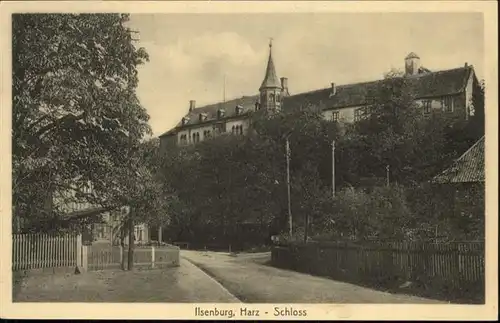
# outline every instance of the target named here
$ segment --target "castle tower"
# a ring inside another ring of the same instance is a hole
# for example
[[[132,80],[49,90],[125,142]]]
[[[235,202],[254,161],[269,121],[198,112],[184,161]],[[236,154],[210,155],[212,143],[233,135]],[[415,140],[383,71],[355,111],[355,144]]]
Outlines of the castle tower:
[[[264,79],[259,89],[260,95],[260,109],[271,112],[275,111],[279,111],[281,107],[281,103],[282,85],[279,78],[277,76],[272,56],[272,39],[269,44],[269,56],[267,65],[266,72]]]

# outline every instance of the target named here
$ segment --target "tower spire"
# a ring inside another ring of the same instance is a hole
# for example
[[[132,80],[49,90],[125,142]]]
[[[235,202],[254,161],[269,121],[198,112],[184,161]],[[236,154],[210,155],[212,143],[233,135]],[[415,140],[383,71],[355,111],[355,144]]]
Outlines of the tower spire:
[[[260,88],[260,90],[268,88],[271,89],[277,88],[281,88],[281,85],[276,73],[272,55],[272,42],[273,38],[270,38],[269,47],[269,54],[267,66],[265,76]]]

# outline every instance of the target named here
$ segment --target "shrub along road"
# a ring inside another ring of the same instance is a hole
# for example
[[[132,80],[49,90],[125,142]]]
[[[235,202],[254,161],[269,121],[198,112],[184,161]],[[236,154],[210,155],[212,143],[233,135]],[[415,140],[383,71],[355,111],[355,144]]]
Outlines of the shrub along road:
[[[229,291],[243,302],[256,303],[389,303],[424,304],[447,304],[444,302],[401,294],[392,294],[329,279],[272,267],[266,264],[270,259],[270,253],[252,253],[231,254],[225,253],[182,250],[181,256],[196,265],[210,275]]]

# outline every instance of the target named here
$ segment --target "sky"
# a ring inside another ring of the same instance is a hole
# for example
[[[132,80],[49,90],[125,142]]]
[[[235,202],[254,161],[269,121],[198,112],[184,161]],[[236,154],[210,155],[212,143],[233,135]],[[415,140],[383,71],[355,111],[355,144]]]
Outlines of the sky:
[[[257,94],[264,76],[269,50],[269,39],[273,37],[273,57],[278,77],[287,77],[290,94],[329,87],[332,82],[338,85],[379,79],[391,69],[404,69],[404,57],[411,51],[420,55],[422,65],[431,70],[438,70],[460,67],[467,63],[473,65],[479,78],[483,76],[484,38],[483,17],[481,13],[318,13],[208,14],[164,14],[131,14],[130,26],[138,31],[140,39],[136,45],[145,48],[151,61],[139,67],[138,97],[150,115],[150,123],[155,137],[174,127],[188,111],[190,100],[196,100],[197,106],[223,101],[225,77],[225,99]]]

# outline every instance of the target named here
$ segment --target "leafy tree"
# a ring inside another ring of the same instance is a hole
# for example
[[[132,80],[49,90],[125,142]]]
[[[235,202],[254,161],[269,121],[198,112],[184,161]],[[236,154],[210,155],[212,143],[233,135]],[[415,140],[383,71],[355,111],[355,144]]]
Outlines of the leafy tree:
[[[21,14],[12,16],[13,41],[13,107],[12,126],[13,192],[14,216],[23,219],[36,230],[40,230],[42,223],[59,218],[65,213],[58,205],[44,205],[55,193],[70,190],[78,192],[78,200],[108,207],[114,206],[110,202],[117,199],[112,195],[122,191],[122,187],[129,184],[118,181],[116,174],[126,173],[129,157],[127,153],[150,129],[147,123],[149,116],[139,102],[135,92],[138,80],[136,67],[149,59],[144,49],[136,49],[133,44],[132,33],[126,26],[128,15],[110,14]],[[94,190],[90,193],[83,191],[90,183]]]

